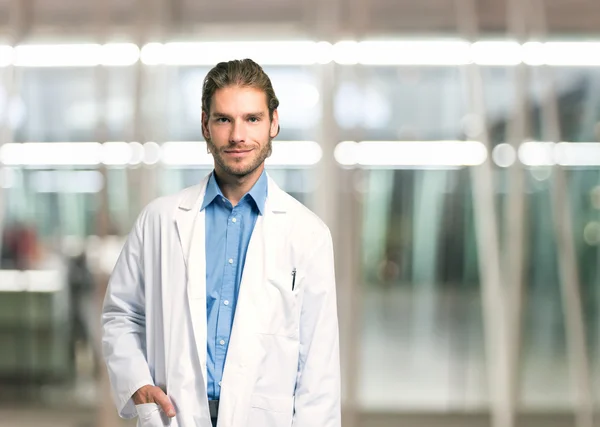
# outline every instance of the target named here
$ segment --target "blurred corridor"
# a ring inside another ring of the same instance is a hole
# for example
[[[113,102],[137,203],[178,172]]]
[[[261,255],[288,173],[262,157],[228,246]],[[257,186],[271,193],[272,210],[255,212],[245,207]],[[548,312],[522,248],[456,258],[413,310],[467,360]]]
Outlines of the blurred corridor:
[[[263,65],[279,98],[281,129],[267,168],[276,183],[319,215],[331,229],[335,244],[341,336],[345,427],[438,426],[600,426],[600,309],[600,2],[591,0],[223,0],[216,2],[181,0],[0,0],[0,427],[102,427],[135,426],[135,420],[119,420],[109,396],[99,343],[99,311],[109,275],[137,213],[151,200],[196,183],[213,168],[201,131],[201,87],[207,71],[220,60],[249,57]]]

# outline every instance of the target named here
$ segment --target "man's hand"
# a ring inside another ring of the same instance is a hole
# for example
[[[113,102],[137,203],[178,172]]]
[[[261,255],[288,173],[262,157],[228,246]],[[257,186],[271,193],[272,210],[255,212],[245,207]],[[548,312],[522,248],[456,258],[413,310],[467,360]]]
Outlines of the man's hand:
[[[135,405],[150,403],[157,403],[168,417],[174,417],[176,413],[174,407],[166,394],[158,386],[146,385],[137,390],[132,397]]]

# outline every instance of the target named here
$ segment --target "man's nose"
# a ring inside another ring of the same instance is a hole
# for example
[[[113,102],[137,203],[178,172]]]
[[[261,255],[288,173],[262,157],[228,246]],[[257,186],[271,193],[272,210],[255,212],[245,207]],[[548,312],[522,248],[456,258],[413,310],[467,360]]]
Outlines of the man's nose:
[[[243,123],[236,120],[233,124],[231,131],[230,138],[230,142],[235,143],[237,143],[244,142],[246,138],[246,131],[245,127]]]

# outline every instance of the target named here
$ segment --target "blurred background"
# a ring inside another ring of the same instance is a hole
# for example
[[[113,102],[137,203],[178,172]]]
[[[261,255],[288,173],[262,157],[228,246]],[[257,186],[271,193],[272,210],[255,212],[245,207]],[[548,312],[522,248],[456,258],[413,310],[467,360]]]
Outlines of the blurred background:
[[[343,369],[344,426],[580,426],[599,425],[600,385],[600,143],[600,2],[593,0],[224,0],[218,2],[179,0],[0,0],[0,427],[116,427],[136,424],[118,419],[108,393],[104,367],[99,355],[99,312],[108,277],[128,231],[141,208],[152,199],[198,182],[212,167],[200,132],[201,90],[204,75],[220,60],[251,57],[265,67],[280,100],[281,131],[267,169],[283,188],[320,215],[330,227],[335,241]]]

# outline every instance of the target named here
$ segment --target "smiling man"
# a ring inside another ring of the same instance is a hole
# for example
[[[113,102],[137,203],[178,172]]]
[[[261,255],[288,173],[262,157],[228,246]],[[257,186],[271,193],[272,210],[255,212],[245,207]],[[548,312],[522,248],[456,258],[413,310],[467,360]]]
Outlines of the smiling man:
[[[129,236],[109,282],[103,310],[103,350],[119,415],[126,418],[138,417],[138,426],[219,427],[340,427],[340,388],[339,347],[333,250],[330,231],[318,217],[278,187],[265,171],[264,162],[272,152],[272,140],[279,132],[278,101],[268,76],[259,65],[248,59],[217,64],[206,76],[202,96],[202,131],[214,160],[214,170],[197,185],[170,196],[157,199],[143,210]]]

